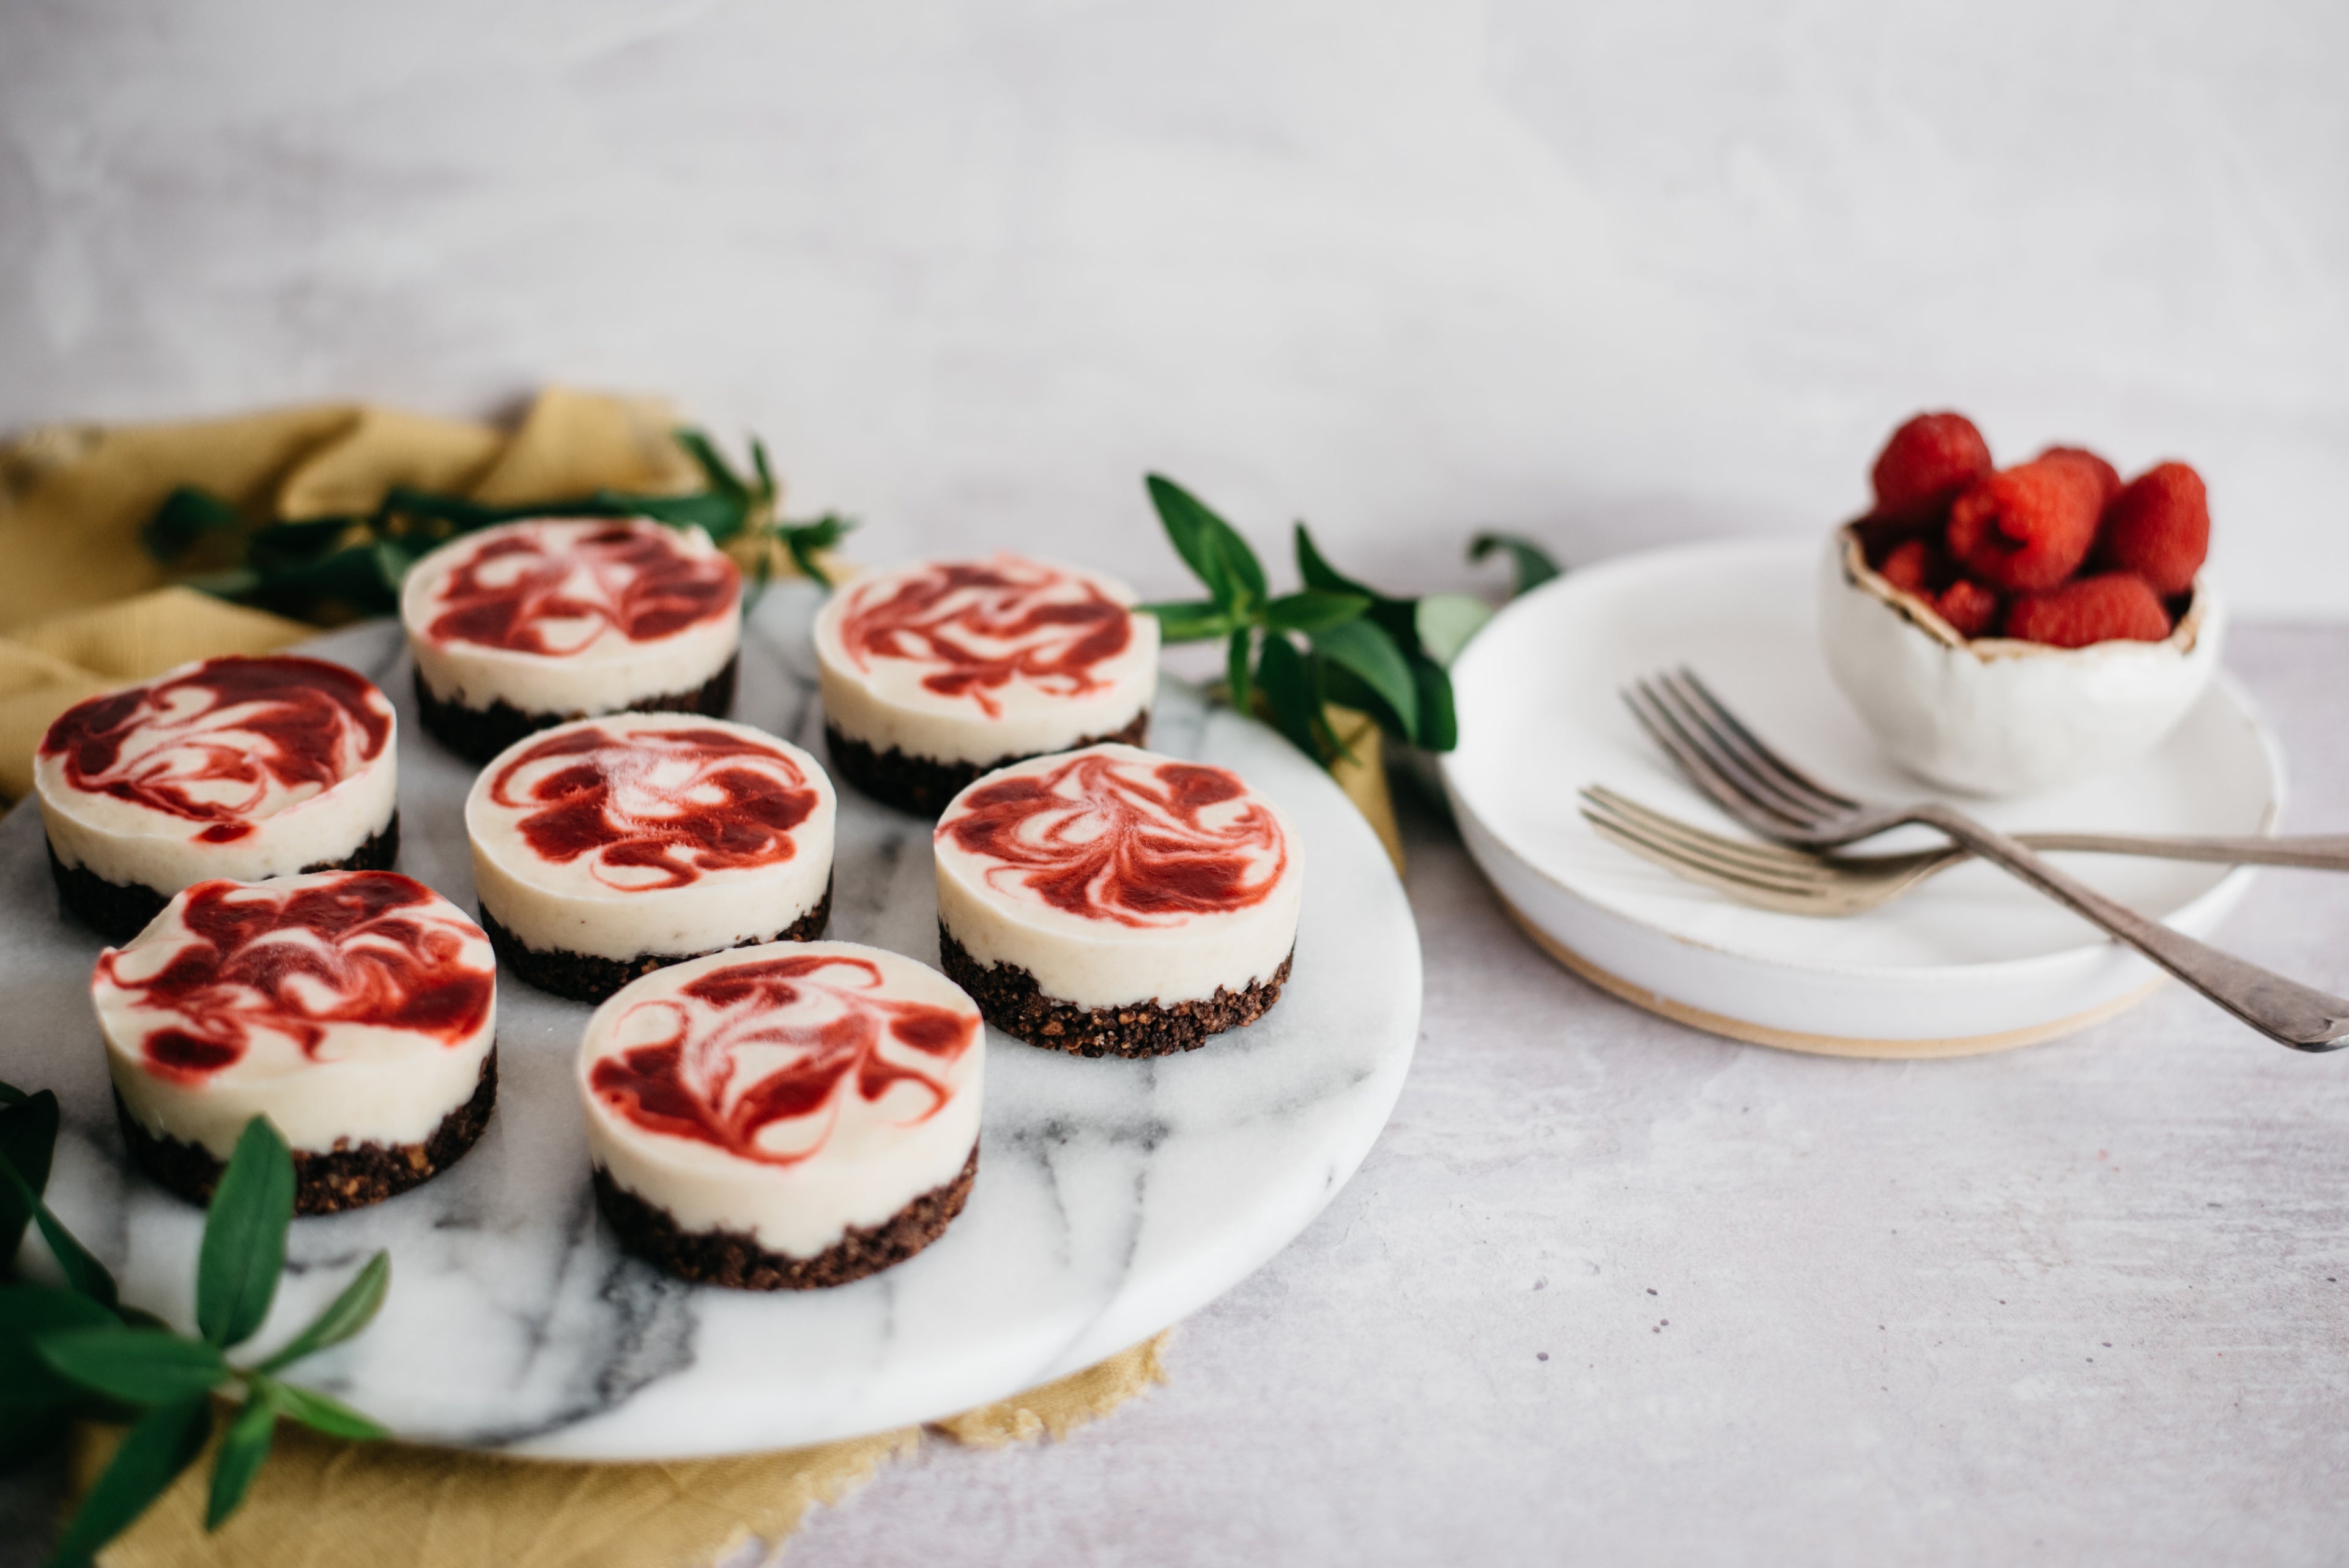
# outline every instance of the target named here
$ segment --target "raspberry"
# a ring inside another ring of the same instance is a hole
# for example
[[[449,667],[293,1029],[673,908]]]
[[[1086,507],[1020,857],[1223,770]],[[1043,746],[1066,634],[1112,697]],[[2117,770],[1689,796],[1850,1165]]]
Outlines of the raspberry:
[[[2150,585],[2131,572],[2114,572],[2067,582],[2051,591],[2016,598],[2007,613],[2004,630],[2007,637],[2059,648],[2079,648],[2107,640],[2162,641],[2170,634],[2168,615]]]
[[[1896,545],[1877,570],[1894,587],[1928,598],[1933,597],[1954,576],[1953,568],[1940,542],[1928,538],[1910,538]]]
[[[1962,637],[1971,639],[1987,634],[1999,621],[2002,602],[1996,592],[1967,578],[1958,578],[1934,600],[1938,614]]]
[[[2106,508],[2095,553],[2099,567],[2138,573],[2160,596],[2172,597],[2189,592],[2208,551],[2209,525],[2206,487],[2196,471],[2181,462],[2168,462],[2155,466],[2126,486]]]
[[[2113,465],[2097,454],[2084,448],[2063,446],[2054,446],[2042,452],[2036,462],[2055,459],[2075,462],[2087,465],[2098,477],[2103,504],[2108,504],[2123,486],[2119,474]]]
[[[1917,531],[1939,527],[1953,497],[1970,482],[1992,471],[1987,443],[1969,420],[1954,411],[1918,414],[1896,430],[1875,462],[1871,473],[1876,517],[1895,527]]]
[[[1948,528],[1949,549],[1967,573],[1987,586],[2013,593],[2033,593],[2053,588],[2078,569],[2095,541],[2102,505],[2099,479],[2087,465],[2069,457],[2044,458],[1975,480],[1952,503]]]

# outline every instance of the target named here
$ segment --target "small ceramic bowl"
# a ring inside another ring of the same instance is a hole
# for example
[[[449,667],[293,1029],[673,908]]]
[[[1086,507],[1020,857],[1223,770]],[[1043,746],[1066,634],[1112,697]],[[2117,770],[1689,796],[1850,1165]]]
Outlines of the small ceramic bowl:
[[[1897,763],[1931,784],[1972,795],[2016,795],[2061,787],[2134,760],[2156,745],[2196,702],[2217,670],[2225,625],[2224,606],[2201,579],[2169,638],[2161,642],[2110,641],[2071,650],[2001,638],[1964,639],[1924,600],[1891,585],[1868,566],[1857,529],[1847,525],[1829,541],[1820,589],[1820,633],[1828,670],[1881,746]]]

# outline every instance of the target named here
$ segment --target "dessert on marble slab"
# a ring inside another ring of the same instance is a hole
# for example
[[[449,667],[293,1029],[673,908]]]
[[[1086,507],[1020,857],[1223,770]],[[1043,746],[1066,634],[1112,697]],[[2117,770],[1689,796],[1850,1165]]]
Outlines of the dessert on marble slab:
[[[732,706],[739,656],[741,587],[737,566],[698,528],[672,528],[648,519],[542,519],[499,524],[463,535],[419,560],[401,586],[401,616],[413,658],[420,715],[427,729],[461,756],[481,763],[527,734],[574,719],[626,711],[673,711],[722,717]]]
[[[822,936],[829,918],[837,805],[824,770],[802,749],[750,726],[687,713],[629,713],[569,722],[523,739],[494,758],[474,781],[464,809],[482,922],[501,956],[521,978],[556,995],[598,1002],[650,971],[719,950],[781,940],[804,942]]]
[[[1196,1048],[1216,1033],[1251,1023],[1275,1004],[1289,977],[1302,899],[1299,839],[1281,811],[1231,771],[1112,743],[1020,763],[980,778],[950,803],[934,832],[942,965],[999,1029],[1030,1044],[1085,1055],[1152,1056]]]
[[[495,958],[484,932],[458,908],[422,884],[392,871],[361,870],[298,875],[254,884],[213,879],[182,889],[131,942],[101,953],[90,981],[121,1129],[134,1160],[161,1185],[198,1204],[208,1200],[247,1120],[264,1115],[290,1146],[296,1172],[296,1212],[320,1214],[375,1203],[424,1182],[460,1158],[480,1136],[495,1104]]]
[[[896,953],[849,942],[758,946],[667,967],[630,984],[596,1009],[581,1044],[578,1068],[596,1198],[625,1247],[685,1280],[746,1289],[812,1289],[844,1283],[905,1261],[936,1239],[964,1206],[975,1179],[985,1059],[980,1012],[968,997],[938,972]]]
[[[1132,609],[1136,597],[1126,586],[1101,574],[1000,553],[984,560],[922,562],[858,576],[836,592],[815,618],[814,633],[828,748],[840,776],[885,804],[929,817],[975,778],[1016,761],[1110,740],[1139,744],[1145,737],[1157,674],[1158,622]]]
[[[381,869],[392,865],[398,847],[396,721],[390,701],[369,680],[341,665],[297,656],[226,657],[202,660],[75,704],[50,725],[35,757],[35,778],[54,877],[63,903],[111,941],[126,941],[155,918],[173,893],[207,878],[246,881],[332,868]]]

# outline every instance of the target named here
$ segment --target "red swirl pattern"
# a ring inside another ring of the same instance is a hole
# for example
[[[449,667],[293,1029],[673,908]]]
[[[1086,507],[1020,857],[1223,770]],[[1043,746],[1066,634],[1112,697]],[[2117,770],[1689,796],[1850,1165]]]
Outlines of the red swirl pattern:
[[[1262,903],[1287,870],[1289,850],[1280,823],[1236,774],[1223,769],[1173,760],[1146,760],[1087,750],[1045,771],[1024,772],[973,787],[935,834],[965,852],[995,862],[984,874],[994,886],[1009,877],[1056,909],[1135,928],[1170,926],[1189,916],[1236,912]],[[1207,815],[1231,802],[1242,803],[1237,810]]]
[[[590,857],[590,874],[616,891],[647,891],[690,885],[705,874],[781,863],[797,854],[793,833],[812,814],[821,799],[798,763],[775,746],[730,730],[712,727],[623,729],[598,724],[563,731],[528,746],[497,771],[488,796],[498,806],[523,812],[516,828],[533,851],[554,865]]]
[[[195,837],[205,843],[231,843],[246,836],[274,791],[329,790],[381,755],[392,730],[392,710],[370,681],[342,666],[298,656],[215,658],[150,683],[88,699],[55,720],[40,744],[43,756],[60,758],[64,781],[76,791],[105,795],[206,826]]]
[[[553,657],[576,654],[608,631],[635,642],[652,641],[732,610],[740,597],[740,571],[722,553],[688,554],[670,528],[647,521],[605,524],[534,523],[498,531],[471,549],[436,587],[427,635],[433,639]]]
[[[1084,578],[1015,556],[1002,554],[985,563],[936,563],[862,593],[854,588],[839,627],[846,654],[863,670],[876,660],[909,660],[936,667],[920,680],[925,690],[945,696],[971,698],[989,719],[999,716],[1002,708],[993,693],[1017,680],[1052,696],[1073,697],[1102,690],[1109,682],[1092,673],[1096,666],[1124,652],[1133,640],[1132,612]]]
[[[214,881],[197,884],[183,893],[179,919],[190,940],[150,979],[127,980],[120,971],[138,950],[109,950],[99,956],[93,981],[130,996],[134,1007],[167,1015],[171,1021],[145,1036],[141,1048],[151,1071],[170,1080],[195,1085],[241,1061],[260,1032],[290,1037],[311,1059],[335,1024],[366,1025],[431,1035],[449,1047],[471,1038],[486,1023],[494,997],[494,970],[481,933],[426,886],[395,872],[348,872],[303,885]]]
[[[708,1143],[744,1160],[786,1168],[813,1158],[824,1148],[850,1092],[874,1104],[902,1082],[926,1091],[930,1104],[911,1122],[926,1121],[952,1098],[945,1075],[978,1036],[977,1017],[947,1007],[881,995],[885,976],[872,961],[829,953],[750,961],[718,968],[693,980],[678,995],[639,1002],[621,1017],[619,1027],[647,1012],[672,1014],[662,1038],[598,1060],[590,1071],[590,1088],[611,1111],[647,1131]],[[824,1120],[784,1150],[765,1146],[761,1135],[774,1124],[822,1116]],[[765,1071],[745,1071],[746,1062],[770,1059]]]

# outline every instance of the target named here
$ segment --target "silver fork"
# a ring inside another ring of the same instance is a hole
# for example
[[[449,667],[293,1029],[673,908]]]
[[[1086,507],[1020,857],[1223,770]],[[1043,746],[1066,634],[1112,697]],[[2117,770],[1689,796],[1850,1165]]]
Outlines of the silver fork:
[[[2054,867],[2024,845],[1940,802],[1874,807],[1820,784],[1772,751],[1688,670],[1638,680],[1623,694],[1634,715],[1696,786],[1745,826],[1774,841],[1816,851],[1840,847],[1903,825],[1924,825],[2007,871],[2127,944],[2252,1027],[2295,1049],[2323,1052],[2349,1043],[2349,1002],[2224,953],[2140,915]]]
[[[1972,850],[1952,843],[1909,852],[1858,855],[1824,854],[1716,834],[1595,784],[1582,790],[1583,815],[1601,836],[1682,877],[1754,907],[1815,918],[1839,918],[1871,910],[1905,894],[1940,872],[1973,857]],[[2349,871],[2349,836],[2161,836],[2075,833],[2023,833],[2015,841],[2035,850],[2085,851],[2228,865],[2257,864]]]

